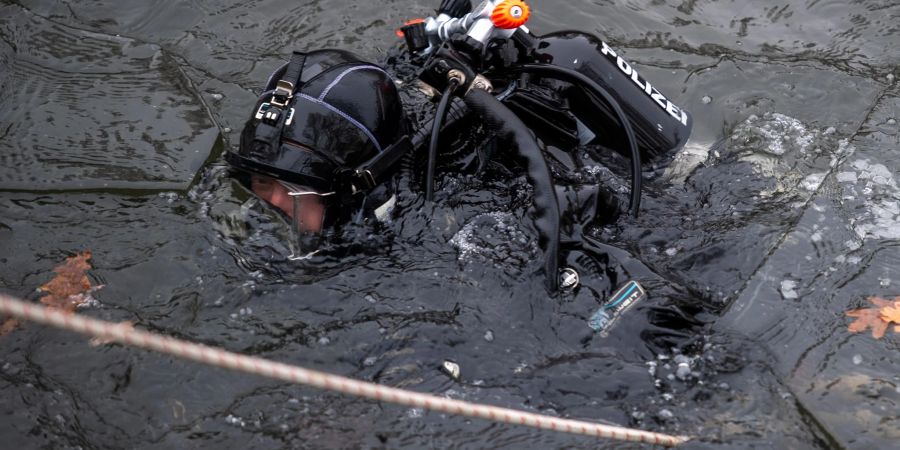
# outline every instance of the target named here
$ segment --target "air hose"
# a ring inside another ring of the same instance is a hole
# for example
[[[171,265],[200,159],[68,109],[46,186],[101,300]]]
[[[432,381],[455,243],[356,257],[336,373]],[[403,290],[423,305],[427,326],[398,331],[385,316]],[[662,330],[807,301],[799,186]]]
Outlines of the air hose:
[[[441,126],[448,109],[453,91],[459,86],[459,81],[455,78],[451,78],[441,97],[432,126],[428,156],[426,180],[426,201],[433,201],[434,191],[434,173],[436,164],[437,152]]]
[[[557,79],[578,85],[602,99],[612,108],[625,131],[631,154],[632,170],[631,196],[630,207],[634,216],[638,216],[641,201],[642,167],[640,154],[637,145],[637,140],[629,120],[618,103],[606,90],[593,80],[585,75],[573,69],[551,65],[541,64],[525,64],[509,68],[514,72],[523,72]]]
[[[489,127],[495,131],[499,139],[508,141],[517,147],[520,155],[527,164],[527,177],[534,188],[535,224],[540,236],[539,244],[545,255],[544,270],[549,291],[556,291],[558,287],[558,263],[560,214],[555,190],[548,167],[535,137],[519,117],[490,94],[480,89],[473,89],[464,97],[464,101],[471,111],[483,118]]]

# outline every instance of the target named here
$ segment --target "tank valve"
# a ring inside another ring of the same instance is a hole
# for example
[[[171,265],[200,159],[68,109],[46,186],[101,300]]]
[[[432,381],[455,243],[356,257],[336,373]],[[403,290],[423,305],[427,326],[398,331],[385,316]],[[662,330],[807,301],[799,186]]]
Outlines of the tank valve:
[[[530,16],[530,9],[526,3],[520,0],[505,0],[494,8],[490,17],[492,22],[497,28],[504,29],[515,29],[525,24]]]
[[[466,77],[464,73],[457,69],[452,69],[447,72],[447,77],[448,81],[455,80],[459,86],[464,86],[466,81]]]

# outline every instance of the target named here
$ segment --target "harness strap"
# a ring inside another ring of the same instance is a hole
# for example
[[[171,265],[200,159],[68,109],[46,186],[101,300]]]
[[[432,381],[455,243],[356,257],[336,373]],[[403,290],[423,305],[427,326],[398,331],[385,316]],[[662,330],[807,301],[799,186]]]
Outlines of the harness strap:
[[[278,107],[283,108],[287,105],[299,85],[306,58],[306,54],[298,51],[294,51],[283,76],[277,83],[270,103]]]
[[[355,169],[348,170],[346,174],[349,178],[347,181],[352,193],[369,190],[375,187],[378,183],[382,181],[386,174],[390,173],[394,165],[405,155],[411,152],[413,148],[412,143],[408,136],[403,136],[402,138],[378,154]]]

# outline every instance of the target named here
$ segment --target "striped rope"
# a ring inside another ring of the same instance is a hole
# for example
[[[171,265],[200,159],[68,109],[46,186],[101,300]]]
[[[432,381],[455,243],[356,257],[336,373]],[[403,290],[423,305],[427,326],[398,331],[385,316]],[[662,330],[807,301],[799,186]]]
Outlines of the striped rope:
[[[16,317],[92,336],[104,342],[117,342],[215,366],[265,377],[390,403],[511,424],[521,425],[560,432],[585,435],[603,438],[668,446],[675,446],[687,441],[689,437],[668,435],[582,421],[565,419],[510,409],[461,401],[389,387],[231,352],[216,348],[183,341],[136,329],[129,325],[113,323],[45,307],[0,294],[0,313],[6,313]]]

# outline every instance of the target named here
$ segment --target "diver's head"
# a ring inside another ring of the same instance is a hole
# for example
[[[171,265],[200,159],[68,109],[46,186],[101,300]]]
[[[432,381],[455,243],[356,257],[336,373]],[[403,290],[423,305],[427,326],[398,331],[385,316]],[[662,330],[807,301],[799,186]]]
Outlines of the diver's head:
[[[388,198],[366,199],[374,192],[385,193],[379,186],[384,180],[375,179],[365,168],[367,164],[406,135],[406,124],[399,95],[391,78],[379,67],[365,62],[351,53],[338,50],[320,50],[305,54],[295,53],[291,60],[272,74],[242,132],[239,149],[227,152],[226,159],[240,174],[239,179],[260,198],[286,215],[300,231],[313,232],[345,222],[359,214],[363,208],[371,210]]]

